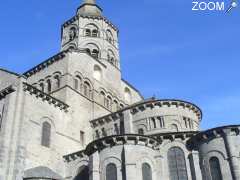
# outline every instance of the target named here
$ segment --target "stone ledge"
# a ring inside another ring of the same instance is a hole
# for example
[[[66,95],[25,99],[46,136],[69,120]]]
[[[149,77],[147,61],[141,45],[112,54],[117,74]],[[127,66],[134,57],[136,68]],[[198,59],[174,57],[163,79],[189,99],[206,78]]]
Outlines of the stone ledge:
[[[57,99],[47,94],[33,86],[24,82],[23,85],[24,91],[27,91],[31,94],[29,95],[34,95],[38,98],[40,98],[43,100],[41,101],[46,101],[50,104],[53,104],[55,108],[56,107],[60,108],[60,110],[65,110],[63,111],[68,112],[69,105],[66,104],[60,100]]]

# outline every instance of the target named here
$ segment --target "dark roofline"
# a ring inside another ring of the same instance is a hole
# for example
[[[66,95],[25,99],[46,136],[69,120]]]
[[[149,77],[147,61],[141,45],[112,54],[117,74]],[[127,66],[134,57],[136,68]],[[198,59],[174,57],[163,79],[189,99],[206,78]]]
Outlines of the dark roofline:
[[[90,122],[98,121],[98,120],[106,118],[110,116],[114,116],[116,114],[120,114],[125,111],[136,107],[139,106],[149,103],[155,103],[163,101],[173,101],[180,102],[192,105],[193,106],[200,112],[200,116],[199,119],[201,120],[203,116],[202,111],[198,106],[194,104],[187,101],[174,99],[161,99],[149,98],[151,99],[147,99],[136,103],[128,106],[115,112],[98,118],[91,120]]]
[[[229,125],[217,127],[205,130],[202,131],[197,134],[197,136],[203,134],[208,133],[214,131],[225,129],[237,128],[238,126],[240,129],[240,124],[238,125]]]
[[[137,89],[131,84],[129,82],[122,78],[121,80],[124,82],[133,89],[140,95],[142,99],[144,99],[143,95],[142,95],[138,89]]]
[[[0,68],[0,71],[3,71],[16,76],[20,77],[23,76],[19,74],[8,70],[6,69]]]

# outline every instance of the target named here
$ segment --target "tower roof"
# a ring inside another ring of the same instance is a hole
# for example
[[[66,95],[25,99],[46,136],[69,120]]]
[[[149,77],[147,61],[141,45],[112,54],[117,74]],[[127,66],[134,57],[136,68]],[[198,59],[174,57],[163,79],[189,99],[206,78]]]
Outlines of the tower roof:
[[[82,4],[78,9],[77,13],[81,15],[99,16],[103,15],[102,14],[102,9],[96,4],[96,0],[83,0],[83,3]]]

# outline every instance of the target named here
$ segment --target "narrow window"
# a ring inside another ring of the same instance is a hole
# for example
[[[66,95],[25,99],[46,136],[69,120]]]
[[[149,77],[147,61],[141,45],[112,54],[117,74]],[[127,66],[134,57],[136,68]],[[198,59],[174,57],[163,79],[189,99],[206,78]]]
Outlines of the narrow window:
[[[141,127],[139,130],[138,128],[138,134],[143,135],[144,135],[144,131]]]
[[[99,51],[97,49],[93,49],[92,54],[93,57],[97,59],[99,56]]]
[[[58,75],[54,76],[54,77],[56,85],[56,88],[60,88],[61,84],[59,75]]]
[[[141,179],[146,180],[152,180],[152,171],[151,167],[148,163],[144,163],[143,165],[142,163],[142,176],[143,178]]]
[[[117,135],[121,134],[120,133],[119,127],[117,123],[115,123],[114,126],[115,134]]]
[[[42,132],[41,145],[49,148],[50,147],[51,133],[51,127],[50,123],[46,122],[45,121],[42,125]]]
[[[151,118],[152,126],[153,128],[157,128],[156,122],[155,118]]]
[[[74,89],[79,91],[80,90],[81,90],[82,79],[81,78],[79,75],[77,75],[74,80]]]
[[[115,164],[111,163],[107,165],[106,170],[106,180],[117,180],[117,168]]]
[[[47,81],[47,92],[50,93],[51,93],[52,90],[51,81],[49,78]]]
[[[86,29],[85,32],[85,36],[91,36],[91,30],[90,29]]]
[[[85,82],[84,85],[84,95],[89,98],[91,98],[91,91],[90,84],[87,82]]]
[[[94,131],[96,132],[96,138],[99,139],[100,137],[100,135],[99,130]]]
[[[174,148],[169,149],[168,154],[168,164],[169,170],[170,180],[188,180],[187,173],[187,171],[185,157],[183,150],[177,147],[172,147]]]
[[[106,132],[105,128],[102,128],[102,136],[105,137],[107,136],[107,132]]]
[[[77,29],[75,27],[71,27],[69,31],[69,39],[70,41],[75,39],[77,35]]]
[[[43,93],[44,91],[44,83],[40,83],[39,87],[40,85],[40,89]]]
[[[164,128],[165,126],[164,117],[160,116],[162,117],[158,117],[159,121],[159,124],[161,128]]]
[[[96,29],[92,31],[92,37],[98,37],[98,29],[97,31]]]
[[[184,123],[185,123],[185,127],[188,128],[187,118],[185,117],[183,117]]]
[[[216,157],[212,157],[209,162],[211,175],[212,180],[222,180],[222,175],[220,166],[219,159]]]
[[[91,55],[91,50],[88,48],[86,48],[86,52],[90,55]]]
[[[3,106],[1,111],[0,114],[1,112],[0,117],[0,131],[2,127],[3,118],[4,110],[4,106]]]
[[[83,147],[85,144],[85,132],[81,131],[80,132],[80,142]]]

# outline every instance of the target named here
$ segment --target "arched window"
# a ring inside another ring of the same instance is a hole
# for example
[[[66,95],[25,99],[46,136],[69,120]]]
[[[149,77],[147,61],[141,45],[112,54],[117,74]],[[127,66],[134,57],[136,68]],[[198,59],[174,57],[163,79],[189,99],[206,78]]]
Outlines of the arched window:
[[[44,83],[42,82],[38,85],[40,86],[40,90],[44,92]]]
[[[51,127],[50,123],[49,123],[45,121],[42,125],[42,132],[41,145],[46,147],[50,147],[51,135]]]
[[[113,103],[113,111],[117,111],[119,108],[119,106],[117,100],[114,100]]]
[[[99,56],[99,51],[97,49],[93,49],[92,52],[92,56],[97,59]]]
[[[105,107],[108,109],[111,109],[112,107],[112,98],[109,96],[107,96],[106,101]]]
[[[86,52],[90,55],[91,55],[91,50],[88,48],[86,48]]]
[[[185,160],[185,156],[183,150],[178,147],[174,147],[170,149],[169,148],[168,155],[168,164],[169,170],[170,180],[188,180],[186,164]]]
[[[60,88],[61,84],[60,77],[59,75],[55,75],[54,77],[55,81],[55,86],[56,88]]]
[[[142,180],[152,180],[152,171],[151,166],[147,163],[143,163],[142,166],[142,178],[143,176]]]
[[[81,90],[82,80],[80,76],[79,75],[76,75],[75,79],[74,77],[74,89],[80,91]]]
[[[108,59],[108,63],[109,61],[112,65],[117,66],[116,59],[114,52],[110,49],[109,48],[107,57]]]
[[[111,163],[107,165],[106,170],[106,180],[117,180],[117,168],[115,164]]]
[[[216,157],[212,157],[212,159],[211,157],[209,161],[211,176],[212,180],[222,180],[222,175],[220,166],[219,159]]]
[[[88,82],[84,82],[84,88],[83,86],[84,90],[83,92],[84,96],[85,96],[89,98],[91,98],[91,87],[89,83]]]
[[[124,105],[122,104],[120,104],[120,109],[123,109],[124,107]]]
[[[90,29],[86,29],[85,32],[85,36],[91,36],[91,30]]]
[[[52,89],[51,80],[49,78],[47,81],[47,93],[51,93]]]
[[[97,31],[99,30],[95,29],[92,31],[92,37],[98,37],[99,32]]]
[[[106,33],[107,37],[107,41],[112,44],[113,44],[114,40],[113,39],[113,35],[111,31],[109,30],[108,29]]]
[[[125,99],[127,102],[131,102],[131,93],[130,89],[126,87],[125,90],[125,94],[124,95]]]
[[[76,177],[75,176],[74,180],[89,180],[89,170],[88,166],[81,166],[78,171],[78,173]]]
[[[100,93],[100,100],[102,105],[104,105],[105,101],[105,94],[102,90]]]
[[[71,27],[69,31],[69,40],[74,40],[76,38],[77,34],[77,28],[75,27]]]
[[[152,128],[157,128],[156,120],[153,116],[153,118],[151,118]]]
[[[138,128],[138,134],[140,135],[144,135],[144,131],[141,127],[139,130]]]

